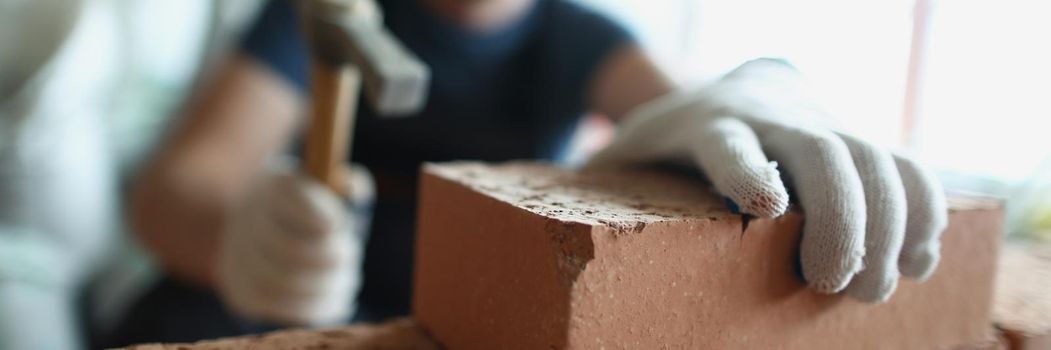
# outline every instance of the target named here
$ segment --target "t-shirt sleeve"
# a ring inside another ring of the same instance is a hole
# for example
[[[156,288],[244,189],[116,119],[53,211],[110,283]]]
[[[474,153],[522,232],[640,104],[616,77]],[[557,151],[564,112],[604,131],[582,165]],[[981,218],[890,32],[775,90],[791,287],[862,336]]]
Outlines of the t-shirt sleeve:
[[[603,63],[618,49],[634,43],[636,39],[624,26],[607,16],[570,0],[537,0],[546,7],[541,29],[544,55],[543,61],[550,62],[541,79],[548,88],[544,93],[548,98],[545,103],[552,110],[539,114],[540,134],[545,135],[547,141],[540,146],[541,153],[563,156],[581,118],[591,108],[589,99],[591,84]]]
[[[308,77],[307,65],[308,61],[308,52],[301,30],[300,22],[294,5],[291,0],[269,0],[240,42],[240,50],[245,54],[256,59],[303,92],[307,91]]]
[[[563,0],[552,0],[551,7],[550,30],[554,31],[552,43],[555,55],[570,55],[565,58],[565,73],[572,75],[570,80],[581,85],[573,87],[584,95],[603,61],[620,48],[635,42],[635,38],[625,26],[606,15],[573,1]]]

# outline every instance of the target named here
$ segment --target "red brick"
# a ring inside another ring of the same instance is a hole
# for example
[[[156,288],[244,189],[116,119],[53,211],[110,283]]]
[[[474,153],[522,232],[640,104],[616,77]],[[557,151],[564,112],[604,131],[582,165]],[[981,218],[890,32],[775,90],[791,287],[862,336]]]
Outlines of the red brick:
[[[1007,339],[1001,331],[992,330],[993,337],[982,342],[969,344],[952,348],[951,350],[1009,350],[1010,348]]]
[[[323,349],[362,350],[438,350],[437,346],[429,340],[412,319],[399,319],[379,324],[359,324],[329,329],[303,329],[279,331],[265,334],[204,341],[191,344],[147,344],[128,347],[127,350],[234,350]]]
[[[1014,350],[1044,350],[1051,349],[1051,293],[1051,243],[1029,245],[1011,244],[1005,246],[999,268],[993,312],[994,321],[1004,332]]]
[[[651,172],[625,171],[580,174],[541,165],[519,163],[493,166],[470,163],[426,165],[422,179],[413,316],[446,349],[892,349],[939,349],[991,340],[990,313],[995,266],[1001,233],[1002,213],[998,205],[979,201],[954,206],[943,240],[942,264],[924,285],[903,279],[896,294],[885,305],[866,305],[840,295],[822,295],[806,289],[795,271],[797,247],[803,215],[797,209],[778,219],[756,219],[743,231],[741,217],[727,211],[721,199],[695,179]]]

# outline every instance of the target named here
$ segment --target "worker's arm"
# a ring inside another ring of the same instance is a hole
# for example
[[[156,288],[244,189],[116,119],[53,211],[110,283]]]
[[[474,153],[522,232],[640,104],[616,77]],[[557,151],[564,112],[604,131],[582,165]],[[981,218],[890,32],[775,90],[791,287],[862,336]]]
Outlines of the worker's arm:
[[[241,56],[232,59],[220,68],[214,81],[200,93],[156,154],[145,166],[134,185],[131,196],[131,223],[134,231],[170,273],[199,285],[210,287],[214,285],[219,238],[226,210],[238,197],[243,195],[252,178],[257,175],[264,160],[286,146],[304,109],[304,100],[292,85],[252,58]]]
[[[614,49],[600,64],[590,84],[588,94],[589,104],[592,110],[607,116],[615,121],[621,121],[634,107],[672,92],[676,89],[675,85],[645,52],[636,44],[628,42]]]
[[[900,275],[923,280],[932,273],[939,259],[939,237],[948,220],[944,195],[935,177],[914,162],[859,139],[830,130],[819,123],[825,112],[807,95],[799,73],[783,62],[763,59],[747,63],[709,86],[689,91],[675,91],[651,61],[636,48],[630,47],[614,51],[600,68],[590,91],[593,108],[622,122],[614,141],[590,160],[589,167],[664,159],[685,159],[704,171],[715,187],[743,213],[763,217],[776,217],[786,212],[790,199],[780,172],[787,171],[799,203],[807,213],[800,253],[803,276],[810,287],[825,294],[843,291],[858,300],[875,303],[885,301],[895,289]]]
[[[303,175],[288,157],[273,157],[286,148],[306,109],[307,66],[311,60],[301,33],[293,2],[277,0],[268,2],[241,42],[239,53],[220,69],[213,82],[200,91],[170,137],[146,166],[133,190],[131,208],[133,228],[170,274],[202,286],[215,288],[229,310],[248,318],[285,325],[324,324],[344,321],[354,311],[353,297],[360,285],[360,268],[364,246],[364,230],[372,200],[372,179],[364,168],[341,172],[352,198],[341,198],[311,177]]]

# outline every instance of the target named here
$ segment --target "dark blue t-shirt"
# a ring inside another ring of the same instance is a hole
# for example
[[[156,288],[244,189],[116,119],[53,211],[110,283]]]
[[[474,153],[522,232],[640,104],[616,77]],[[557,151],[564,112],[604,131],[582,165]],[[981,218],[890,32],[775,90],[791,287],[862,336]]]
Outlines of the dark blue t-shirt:
[[[365,286],[360,299],[365,320],[408,313],[414,226],[416,176],[421,162],[469,159],[491,161],[518,159],[559,160],[587,107],[588,87],[598,67],[613,50],[632,41],[630,35],[616,22],[567,0],[537,0],[522,18],[499,30],[484,34],[473,33],[430,13],[416,0],[380,0],[386,26],[430,67],[433,75],[425,107],[417,115],[397,118],[377,118],[364,100],[360,101],[352,148],[352,161],[368,166],[377,178],[379,194],[366,256]],[[259,59],[302,89],[307,86],[307,55],[290,2],[271,0],[243,41],[242,50]]]

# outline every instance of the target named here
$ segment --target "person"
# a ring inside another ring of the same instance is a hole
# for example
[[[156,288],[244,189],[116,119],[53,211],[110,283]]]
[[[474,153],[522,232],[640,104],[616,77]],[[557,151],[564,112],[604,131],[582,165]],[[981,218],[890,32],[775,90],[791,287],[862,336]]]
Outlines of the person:
[[[0,1],[0,93],[0,349],[75,349],[87,347],[86,310],[95,304],[82,300],[83,296],[106,271],[120,242],[119,203],[119,146],[111,139],[116,129],[115,102],[125,75],[120,68],[121,52],[114,49],[121,40],[122,16],[126,8],[112,2],[68,0],[43,2]]]
[[[574,2],[555,0],[386,0],[378,3],[386,26],[433,70],[427,105],[413,117],[390,119],[376,118],[366,104],[360,104],[350,160],[358,164],[347,180],[355,196],[346,203],[311,179],[298,173],[290,160],[273,158],[292,149],[308,103],[308,57],[292,2],[277,0],[267,3],[236,54],[232,55],[139,176],[132,195],[130,217],[136,233],[162,263],[168,275],[140,299],[116,335],[117,342],[182,341],[238,334],[289,325],[344,323],[352,313],[355,320],[379,320],[409,313],[417,171],[421,162],[469,159],[488,161],[535,159],[558,161],[584,113],[599,113],[619,123],[613,142],[593,157],[587,167],[617,166],[662,159],[685,159],[705,172],[717,190],[732,200],[742,213],[771,218],[786,212],[789,201],[782,170],[807,215],[800,249],[803,275],[809,287],[821,293],[842,292],[864,302],[883,302],[893,291],[900,275],[924,280],[938,263],[938,237],[946,222],[945,200],[935,179],[916,164],[856,138],[832,131],[815,122],[823,112],[806,95],[797,72],[786,64],[771,60],[750,61],[711,85],[691,90],[675,87],[621,25]]]

